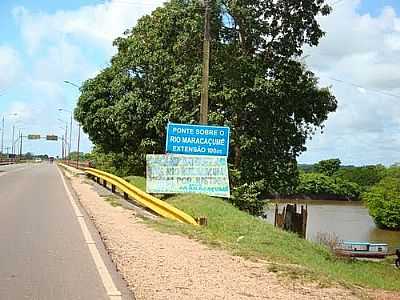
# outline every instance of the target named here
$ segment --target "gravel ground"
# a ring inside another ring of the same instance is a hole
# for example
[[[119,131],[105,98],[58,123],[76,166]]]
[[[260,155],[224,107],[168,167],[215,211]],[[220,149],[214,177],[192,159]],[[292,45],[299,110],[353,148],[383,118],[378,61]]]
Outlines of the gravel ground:
[[[138,300],[156,300],[175,299],[183,300],[204,299],[254,300],[261,299],[359,299],[349,290],[340,287],[320,288],[312,284],[303,285],[299,282],[291,282],[277,278],[276,273],[268,272],[265,264],[250,261],[231,255],[225,251],[212,249],[198,242],[185,237],[161,233],[145,225],[134,211],[118,207],[113,207],[97,194],[91,186],[78,177],[71,177],[72,184],[80,200],[97,227],[112,258]]]

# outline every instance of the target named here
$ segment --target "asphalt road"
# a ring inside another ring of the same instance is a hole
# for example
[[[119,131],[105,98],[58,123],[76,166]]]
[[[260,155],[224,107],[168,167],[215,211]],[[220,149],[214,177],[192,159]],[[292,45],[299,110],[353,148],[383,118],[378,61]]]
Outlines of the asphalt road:
[[[100,254],[99,258],[105,263],[106,267],[103,273],[109,274],[118,291],[122,292],[122,297],[114,298],[107,294],[107,284],[99,271],[98,265],[93,258],[93,247],[89,252],[89,246],[85,239],[80,222],[77,217],[56,166],[45,163],[40,164],[0,166],[0,300],[17,300],[21,299],[38,300],[74,300],[83,299],[87,300],[132,299],[123,282],[106,253],[97,233],[85,215],[84,218],[92,238],[95,243],[94,247]]]

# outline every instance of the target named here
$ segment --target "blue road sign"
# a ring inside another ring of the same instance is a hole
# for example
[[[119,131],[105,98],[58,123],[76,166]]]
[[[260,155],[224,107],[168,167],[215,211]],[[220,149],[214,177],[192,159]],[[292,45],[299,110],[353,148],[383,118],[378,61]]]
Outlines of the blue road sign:
[[[192,125],[169,123],[168,126],[167,131],[166,152],[176,154],[195,155],[218,156],[228,156],[229,150],[229,142],[230,128],[226,127],[197,125]]]

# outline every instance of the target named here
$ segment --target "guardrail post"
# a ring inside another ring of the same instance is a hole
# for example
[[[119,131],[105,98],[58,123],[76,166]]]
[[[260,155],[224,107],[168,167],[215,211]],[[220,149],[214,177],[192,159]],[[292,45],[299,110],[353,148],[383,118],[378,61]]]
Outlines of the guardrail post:
[[[107,188],[107,181],[105,180],[103,180],[103,187]]]
[[[116,191],[116,186],[114,185],[111,186],[112,193],[115,193]]]
[[[127,200],[129,199],[129,195],[128,194],[124,192],[124,199]]]
[[[96,180],[99,185],[100,183],[100,177],[97,177]]]
[[[208,224],[208,218],[203,216],[201,217],[199,217],[195,219],[197,223],[201,226],[207,226]]]

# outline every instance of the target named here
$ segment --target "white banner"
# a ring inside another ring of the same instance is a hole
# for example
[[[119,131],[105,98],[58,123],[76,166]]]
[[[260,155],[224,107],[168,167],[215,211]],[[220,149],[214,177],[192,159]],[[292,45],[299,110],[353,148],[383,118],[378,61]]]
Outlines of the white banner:
[[[147,192],[155,194],[195,193],[206,194],[212,196],[228,198],[230,197],[229,177],[228,172],[227,157],[198,156],[180,155],[147,155]]]

